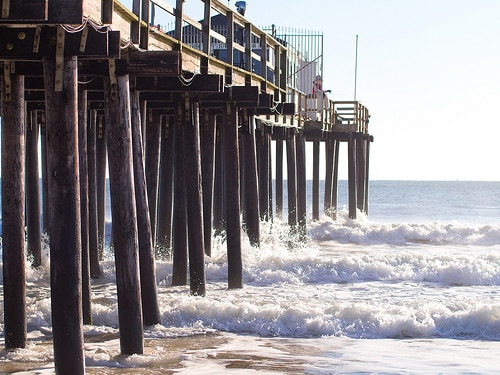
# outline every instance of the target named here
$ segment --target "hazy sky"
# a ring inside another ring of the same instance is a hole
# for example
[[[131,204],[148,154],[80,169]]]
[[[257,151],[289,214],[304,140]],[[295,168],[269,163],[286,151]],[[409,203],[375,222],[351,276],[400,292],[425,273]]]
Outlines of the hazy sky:
[[[331,99],[348,100],[353,98],[354,82],[355,40],[358,33],[358,64],[357,97],[371,111],[370,132],[376,140],[371,146],[370,179],[500,180],[500,77],[500,0],[332,0],[290,1],[247,0],[246,18],[259,25],[275,24],[322,31],[324,35],[324,86],[332,89]],[[340,154],[347,154],[346,146]]]
[[[247,0],[246,18],[258,25],[267,26],[272,24],[324,32],[324,87],[332,90],[330,97],[335,100],[351,100],[354,95],[355,35],[359,36],[358,55],[357,98],[371,111],[370,132],[376,140],[371,146],[370,179],[478,180],[500,180],[499,154],[500,146],[500,13],[500,0],[298,0]],[[202,19],[203,2],[199,0],[186,0],[185,6],[186,13],[195,19]],[[346,145],[342,143],[340,178],[346,178]],[[226,3],[234,8],[235,0]],[[175,1],[165,0],[174,7]]]

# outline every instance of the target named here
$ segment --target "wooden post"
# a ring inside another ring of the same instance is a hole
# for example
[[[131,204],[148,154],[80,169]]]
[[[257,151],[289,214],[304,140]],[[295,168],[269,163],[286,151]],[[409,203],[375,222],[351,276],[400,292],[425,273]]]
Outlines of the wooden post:
[[[142,146],[141,123],[141,117],[139,101],[139,94],[135,89],[135,84],[131,88],[130,96],[132,145],[134,175],[135,197],[137,212],[137,218],[139,250],[140,275],[143,322],[145,326],[149,326],[161,323],[157,294],[156,271],[151,226],[149,219],[149,211],[144,166],[143,161],[144,159]]]
[[[357,185],[357,207],[361,212],[365,212],[365,168],[366,164],[365,141],[360,137],[356,137],[356,150],[357,154],[356,157]]]
[[[276,168],[275,175],[276,183],[275,187],[276,191],[276,214],[277,218],[282,218],[283,203],[283,142],[280,138],[275,141],[276,148],[275,153],[276,151],[276,164],[275,162]]]
[[[187,231],[186,202],[185,180],[184,165],[183,161],[184,157],[184,141],[183,137],[185,116],[182,116],[182,106],[178,106],[176,114],[174,174],[174,196],[173,219],[173,263],[172,286],[186,285],[187,281],[188,254]]]
[[[10,83],[4,78],[2,86],[2,113],[1,136],[2,148],[1,152],[2,218],[3,297],[4,309],[4,335],[6,348],[24,348],[26,344],[26,281],[25,258],[25,235],[24,231],[25,219],[25,192],[24,187],[25,169],[25,125],[24,88],[24,76],[10,75],[10,63],[4,66],[6,75],[10,77]]]
[[[107,135],[109,123],[105,123],[103,115],[98,117],[97,128],[96,151],[97,200],[98,237],[99,245],[99,260],[103,260],[104,256],[106,229],[106,176],[107,154]],[[92,273],[93,277],[101,275],[99,270],[92,269]]]
[[[84,88],[79,88],[78,93],[78,144],[79,164],[80,186],[80,201],[81,223],[81,238],[82,256],[81,260],[82,270],[82,312],[83,324],[92,324],[91,305],[90,265],[89,248],[89,203],[88,184],[87,133],[87,92]]]
[[[253,119],[246,119],[246,124],[245,132],[241,134],[243,163],[241,172],[244,177],[244,186],[245,184],[244,194],[245,208],[246,230],[250,243],[254,246],[260,246],[260,222],[258,184],[255,133],[255,128],[253,125]]]
[[[106,115],[109,126],[108,144],[109,156],[109,176],[111,199],[112,223],[116,272],[121,354],[143,354],[143,324],[141,302],[141,293],[139,273],[137,221],[136,211],[132,156],[129,80],[128,75],[112,77],[117,80],[112,86],[108,77],[104,79],[104,94]]]
[[[27,125],[26,138],[26,216],[28,240],[28,256],[33,267],[37,267],[41,265],[41,245],[40,212],[40,188],[39,169],[38,146],[39,134],[38,111],[34,110],[28,110],[29,120],[26,124]]]
[[[288,223],[291,228],[295,228],[297,224],[297,184],[296,161],[296,152],[295,129],[293,128],[288,129],[287,150],[287,163],[288,205]]]
[[[357,205],[356,201],[357,195],[356,189],[357,185],[356,180],[357,173],[356,172],[356,140],[351,136],[348,142],[348,194],[349,216],[352,220],[357,218]]]
[[[175,127],[174,116],[167,117],[165,125],[162,130],[160,158],[159,195],[158,196],[158,214],[157,237],[156,256],[164,260],[170,252],[172,247],[172,219],[173,197],[174,163]]]
[[[213,217],[215,235],[219,235],[223,233],[225,229],[225,213],[224,170],[224,159],[223,144],[224,122],[222,116],[216,116],[216,143],[215,160],[214,195],[214,213]]]
[[[56,373],[85,374],[83,336],[81,260],[81,240],[78,148],[78,127],[77,58],[64,58],[64,86],[62,91],[55,91],[55,78],[56,64],[54,60],[43,59],[47,130],[47,163],[49,183],[50,252],[51,297],[54,358]],[[62,69],[61,65],[56,68]]]
[[[261,220],[270,220],[270,211],[271,207],[269,205],[269,158],[270,158],[269,154],[270,134],[268,133],[265,125],[261,124],[260,129],[260,141],[259,160],[258,158],[259,166],[258,180],[259,182],[259,194],[260,214]]]
[[[47,159],[47,154],[46,119],[45,112],[42,112],[40,120],[41,120],[40,128],[41,140],[41,160],[42,182],[42,231],[47,234],[49,234],[49,225],[50,221],[48,209],[48,182]]]
[[[97,110],[93,109],[90,112],[88,135],[88,145],[87,149],[88,163],[88,183],[89,223],[89,237],[88,241],[89,245],[89,251],[90,273],[91,278],[97,278],[100,276],[99,255],[99,236],[98,217],[97,168],[96,150],[97,132]]]
[[[313,220],[319,220],[319,195],[320,191],[319,176],[319,168],[320,146],[320,142],[317,138],[313,142],[313,174],[312,197],[312,216]]]
[[[340,141],[337,139],[335,139],[333,144],[334,150],[333,165],[332,188],[332,192],[331,203],[332,209],[331,216],[333,220],[337,220],[338,204],[338,182],[339,160],[339,155]]]
[[[160,150],[161,126],[161,114],[157,111],[150,111],[148,117],[148,121],[146,125],[146,136],[145,159],[145,169],[150,219],[153,242],[153,248],[155,245],[156,233],[157,213],[158,191],[159,170]]]
[[[203,204],[201,174],[201,154],[199,132],[199,103],[195,102],[189,102],[189,94],[186,94],[185,110],[186,116],[190,117],[190,123],[185,126],[184,137],[184,161],[185,175],[186,200],[188,232],[189,266],[190,284],[190,291],[192,295],[204,296],[206,289],[206,283],[204,257],[205,252],[204,245],[204,237],[203,230],[204,226],[203,217]]]
[[[325,164],[326,168],[325,173],[324,202],[324,214],[331,217],[332,212],[331,211],[332,206],[331,202],[332,190],[332,178],[333,160],[334,154],[333,143],[332,139],[328,138],[324,141],[325,147],[325,159],[326,157]]]
[[[142,0],[141,9],[141,17],[142,23],[140,23],[140,32],[139,44],[141,49],[147,50],[149,45],[149,36],[150,14],[150,0]]]
[[[205,252],[207,256],[211,256],[212,242],[212,224],[214,197],[214,181],[215,165],[214,161],[215,155],[216,125],[215,127],[215,115],[209,114],[209,110],[205,110],[201,127],[201,151],[202,173],[203,208]]]
[[[296,168],[297,176],[297,218],[299,227],[299,231],[302,237],[306,235],[306,219],[307,203],[306,170],[305,141],[302,130],[298,134],[296,137],[296,160],[297,164]]]
[[[226,200],[226,230],[228,261],[228,289],[243,288],[242,272],[241,240],[239,183],[240,179],[239,177],[238,122],[238,114],[236,108],[229,103],[227,103],[225,114],[224,143],[225,190]]]
[[[369,199],[369,156],[371,139],[370,141],[369,137],[366,141],[366,146],[365,153],[366,151],[365,158],[365,173],[366,171],[365,178],[365,211],[366,215],[368,215]]]
[[[268,176],[267,175],[268,187],[268,197],[269,217],[269,221],[273,221],[273,186],[272,163],[272,135],[270,132],[267,138],[267,144],[268,166],[267,170]],[[272,129],[271,127],[271,131],[272,133]]]

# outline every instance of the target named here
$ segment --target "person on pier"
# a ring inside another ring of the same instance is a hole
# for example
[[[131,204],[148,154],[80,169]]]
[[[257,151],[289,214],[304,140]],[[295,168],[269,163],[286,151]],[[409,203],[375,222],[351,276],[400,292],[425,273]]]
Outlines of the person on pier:
[[[331,92],[331,90],[323,90],[322,79],[321,75],[317,75],[313,81],[312,88],[312,92],[311,96],[313,100],[313,103],[311,107],[314,110],[309,114],[313,120],[321,120],[323,117],[323,110],[328,107],[328,99],[326,94]]]

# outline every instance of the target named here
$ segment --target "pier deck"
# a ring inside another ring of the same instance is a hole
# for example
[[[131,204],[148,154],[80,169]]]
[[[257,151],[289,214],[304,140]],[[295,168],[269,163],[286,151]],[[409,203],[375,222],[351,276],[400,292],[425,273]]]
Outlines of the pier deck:
[[[287,212],[290,230],[306,235],[306,165],[313,164],[313,219],[319,219],[319,158],[324,154],[326,169],[324,213],[335,218],[337,207],[337,190],[340,141],[348,143],[349,215],[355,219],[358,210],[368,213],[368,182],[369,146],[374,138],[368,133],[369,111],[358,101],[331,101],[323,90],[311,90],[323,73],[322,35],[318,35],[313,57],[293,43],[294,39],[274,28],[264,31],[218,0],[201,0],[204,17],[196,20],[184,11],[184,1],[133,0],[131,9],[114,0],[3,0],[0,21],[0,41],[2,145],[2,232],[4,284],[4,334],[7,349],[26,346],[25,252],[25,223],[27,227],[27,250],[33,266],[40,265],[40,224],[50,237],[50,251],[54,354],[57,373],[84,374],[82,324],[92,324],[90,279],[100,276],[99,262],[104,252],[105,180],[109,176],[117,283],[121,349],[123,354],[140,354],[143,350],[143,325],[159,324],[160,315],[156,295],[155,258],[169,256],[173,261],[173,284],[189,284],[193,295],[205,295],[204,256],[210,256],[212,233],[227,232],[228,288],[242,288],[241,228],[253,245],[260,246],[260,220],[271,220],[283,214],[283,155],[286,148]],[[305,142],[313,142],[313,163],[306,163]],[[39,191],[39,165],[42,171],[43,189]],[[274,141],[276,154],[270,153]]]

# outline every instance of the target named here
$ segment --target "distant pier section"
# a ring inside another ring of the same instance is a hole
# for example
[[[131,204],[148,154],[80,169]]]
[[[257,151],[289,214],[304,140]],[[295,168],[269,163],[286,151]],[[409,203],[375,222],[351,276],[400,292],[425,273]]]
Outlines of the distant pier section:
[[[49,235],[54,359],[57,373],[85,374],[83,324],[92,324],[91,278],[99,278],[105,238],[105,186],[109,176],[119,316],[121,354],[143,354],[143,327],[161,323],[156,291],[155,259],[173,259],[173,285],[189,285],[191,295],[203,296],[206,292],[204,257],[211,255],[212,234],[226,233],[229,289],[243,287],[241,242],[242,234],[257,248],[260,243],[260,223],[287,215],[289,229],[305,239],[307,212],[306,166],[313,165],[312,220],[320,219],[320,200],[325,214],[336,219],[340,143],[347,143],[349,215],[354,220],[359,212],[368,213],[369,151],[373,137],[368,133],[369,112],[359,101],[331,101],[322,81],[325,64],[322,33],[276,27],[259,28],[245,18],[246,3],[238,0],[233,8],[217,0],[199,0],[200,14],[196,17],[185,12],[185,1],[133,0],[130,9],[114,0],[3,0],[0,21],[2,230],[5,348],[26,347],[26,252],[33,268],[41,264],[41,231]],[[324,197],[320,197],[320,164],[326,166]],[[312,160],[306,160],[306,142],[312,143]],[[288,201],[283,202],[285,179]]]

